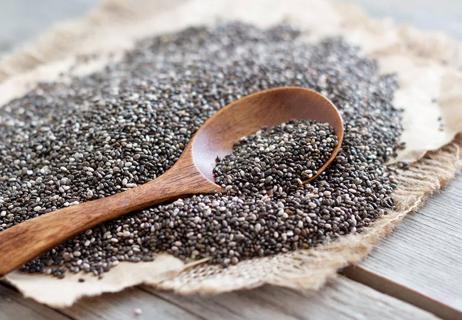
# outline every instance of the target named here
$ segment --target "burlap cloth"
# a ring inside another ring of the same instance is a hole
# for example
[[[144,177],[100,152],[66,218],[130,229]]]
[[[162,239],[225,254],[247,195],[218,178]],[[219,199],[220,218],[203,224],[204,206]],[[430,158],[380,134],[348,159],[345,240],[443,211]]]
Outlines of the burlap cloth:
[[[139,38],[198,24],[210,24],[223,20],[241,20],[263,27],[283,21],[289,22],[302,30],[305,41],[314,41],[326,36],[339,35],[360,46],[365,54],[378,59],[382,72],[397,72],[400,84],[395,103],[405,109],[403,140],[408,147],[398,155],[400,159],[412,162],[411,169],[399,174],[399,186],[394,195],[398,208],[381,218],[363,233],[348,236],[310,250],[301,250],[271,257],[248,260],[226,269],[203,262],[187,265],[172,256],[160,255],[153,262],[136,264],[122,263],[100,279],[86,275],[68,275],[62,280],[43,275],[33,275],[14,272],[5,278],[25,295],[45,304],[58,307],[69,306],[81,297],[116,291],[142,283],[182,293],[216,293],[259,286],[266,283],[300,289],[318,289],[342,267],[359,261],[409,213],[418,209],[431,194],[445,185],[461,167],[462,136],[455,137],[462,129],[462,48],[459,44],[442,35],[423,33],[408,27],[398,26],[392,22],[372,20],[355,7],[319,0],[260,0],[229,0],[150,1],[146,0],[118,1],[105,1],[102,6],[85,18],[59,27],[45,35],[29,47],[4,58],[0,63],[0,104],[21,95],[39,81],[57,79],[60,72],[69,69],[80,56],[90,54],[94,59],[71,69],[73,74],[83,74],[98,69],[108,61],[116,59]],[[439,130],[438,116],[443,118],[444,130]],[[85,283],[78,283],[77,278],[86,278]]]

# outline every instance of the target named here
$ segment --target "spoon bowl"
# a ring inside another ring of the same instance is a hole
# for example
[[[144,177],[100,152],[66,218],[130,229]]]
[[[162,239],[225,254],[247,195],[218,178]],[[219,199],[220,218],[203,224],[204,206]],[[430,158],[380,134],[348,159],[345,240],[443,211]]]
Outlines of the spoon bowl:
[[[310,180],[318,176],[334,160],[340,149],[343,139],[343,121],[335,106],[327,99],[313,90],[295,87],[282,87],[259,92],[242,98],[226,106],[205,122],[193,137],[176,163],[162,175],[152,181],[120,193],[107,197],[79,204],[54,211],[23,222],[0,232],[0,277],[21,266],[30,260],[68,239],[101,223],[150,206],[189,195],[204,193],[221,192],[221,187],[214,182],[213,170],[217,156],[221,158],[232,152],[233,145],[243,137],[252,134],[261,129],[275,126],[290,120],[314,120],[331,124],[337,136],[338,143],[331,156]]]
[[[263,128],[270,128],[291,120],[315,120],[319,122],[330,124],[337,136],[338,142],[330,157],[312,178],[304,182],[311,181],[321,174],[325,169],[335,158],[340,150],[343,140],[344,130],[342,117],[332,102],[314,90],[297,87],[278,87],[246,96],[233,102],[222,109],[204,123],[190,142],[193,163],[203,176],[213,183],[214,179],[213,174],[216,157],[222,158],[232,152],[233,145],[243,137],[250,135]]]

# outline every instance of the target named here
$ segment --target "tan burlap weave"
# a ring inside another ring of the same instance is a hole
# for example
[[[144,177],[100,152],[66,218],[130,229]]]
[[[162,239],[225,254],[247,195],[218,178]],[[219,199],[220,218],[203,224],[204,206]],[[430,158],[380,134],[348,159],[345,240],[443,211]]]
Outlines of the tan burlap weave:
[[[171,256],[159,255],[154,262],[137,264],[123,263],[113,269],[100,280],[88,275],[67,275],[63,281],[43,275],[28,275],[15,272],[5,278],[26,295],[40,302],[59,307],[70,305],[80,297],[118,291],[126,287],[144,283],[182,293],[216,293],[258,286],[267,283],[301,289],[318,289],[341,268],[349,264],[358,262],[409,213],[419,208],[432,193],[442,188],[460,170],[462,138],[454,136],[462,130],[462,94],[457,86],[462,80],[462,50],[459,44],[443,36],[425,34],[410,28],[396,26],[392,22],[372,20],[356,9],[320,0],[259,1],[227,0],[153,1],[141,0],[113,1],[106,2],[88,17],[61,27],[47,34],[32,45],[0,61],[0,104],[21,95],[39,81],[57,79],[61,71],[68,70],[82,54],[92,54],[95,59],[72,68],[72,74],[84,74],[99,68],[111,59],[117,59],[124,50],[131,47],[136,39],[146,36],[180,29],[190,25],[209,24],[225,19],[238,19],[264,27],[282,21],[291,23],[302,29],[305,41],[314,41],[328,35],[341,35],[360,46],[364,53],[377,59],[384,72],[397,72],[401,84],[395,102],[405,109],[405,131],[403,138],[408,147],[400,155],[400,159],[412,162],[411,169],[399,174],[399,186],[394,195],[398,208],[381,218],[363,233],[347,236],[330,243],[312,249],[245,261],[226,269],[208,264],[204,261],[189,265]],[[439,115],[443,118],[445,129],[440,131],[436,120]],[[77,278],[86,278],[85,283],[78,283]]]

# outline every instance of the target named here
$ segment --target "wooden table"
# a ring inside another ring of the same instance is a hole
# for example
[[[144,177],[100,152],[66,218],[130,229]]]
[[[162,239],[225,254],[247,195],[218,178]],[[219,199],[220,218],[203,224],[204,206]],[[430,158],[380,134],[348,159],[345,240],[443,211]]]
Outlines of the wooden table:
[[[15,319],[331,319],[431,319],[438,317],[449,319],[462,319],[462,177],[458,176],[441,194],[434,196],[422,210],[415,214],[408,216],[393,234],[382,242],[366,261],[356,268],[348,268],[334,281],[317,293],[303,293],[283,288],[266,286],[255,290],[225,294],[212,297],[182,297],[143,286],[132,288],[116,294],[106,294],[97,298],[82,300],[71,308],[59,310],[53,309],[23,298],[12,288],[0,283],[0,320]],[[1,0],[0,5],[0,51],[10,50],[46,29],[53,22],[82,14],[96,4],[97,0],[43,0],[39,1],[17,0]],[[450,33],[462,40],[462,2],[457,0],[412,0],[390,0],[386,1],[350,0],[362,4],[375,16],[391,15],[398,20],[415,24],[422,28],[438,28]]]

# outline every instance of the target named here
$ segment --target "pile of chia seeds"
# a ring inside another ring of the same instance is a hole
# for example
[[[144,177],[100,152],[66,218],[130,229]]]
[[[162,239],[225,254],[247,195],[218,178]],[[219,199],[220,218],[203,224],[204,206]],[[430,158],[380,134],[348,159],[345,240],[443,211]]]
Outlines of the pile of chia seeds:
[[[386,161],[394,156],[402,129],[400,111],[391,104],[397,84],[393,76],[380,75],[375,62],[359,54],[359,50],[338,38],[329,39],[313,44],[303,42],[298,31],[284,24],[265,31],[239,22],[209,27],[190,28],[181,32],[142,40],[119,62],[110,64],[102,71],[66,82],[43,83],[26,95],[0,107],[0,231],[33,217],[70,205],[114,194],[153,179],[168,169],[179,157],[184,147],[199,126],[217,110],[236,99],[259,90],[285,85],[309,87],[320,92],[332,100],[341,111],[345,122],[345,138],[342,151],[333,164],[312,183],[301,185],[294,179],[277,179],[274,172],[262,173],[265,179],[272,175],[271,183],[259,185],[251,193],[240,187],[243,181],[227,178],[234,170],[230,160],[242,161],[238,151],[259,142],[259,137],[251,137],[236,148],[236,154],[222,160],[215,171],[217,181],[228,187],[223,194],[199,195],[156,206],[101,225],[63,244],[24,266],[23,271],[49,273],[61,278],[66,271],[77,272],[82,271],[100,275],[122,261],[150,261],[158,252],[167,252],[183,259],[210,258],[211,263],[230,265],[244,259],[311,247],[349,233],[361,231],[393,205],[390,195],[395,187]],[[280,127],[275,131],[276,137],[291,129]],[[298,174],[301,168],[289,166],[294,173]],[[245,179],[254,179],[252,175],[243,174]],[[309,165],[301,171],[314,170]]]
[[[282,124],[273,128],[269,128],[258,131],[256,134],[243,138],[234,146],[232,154],[228,155],[222,160],[218,159],[214,172],[215,180],[219,185],[223,186],[228,194],[247,194],[252,195],[264,191],[294,191],[298,188],[303,187],[303,182],[315,176],[319,168],[331,157],[332,153],[338,142],[333,128],[328,123],[318,123],[314,121],[297,120]]]

